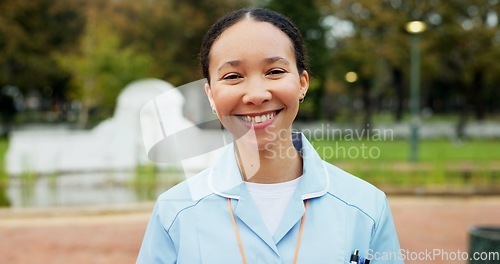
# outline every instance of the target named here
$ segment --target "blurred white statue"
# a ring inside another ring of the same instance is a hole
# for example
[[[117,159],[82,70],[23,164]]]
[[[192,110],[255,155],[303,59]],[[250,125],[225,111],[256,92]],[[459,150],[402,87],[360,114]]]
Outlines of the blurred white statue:
[[[203,142],[197,141],[191,137],[196,135],[202,141],[207,137],[221,138],[221,132],[203,131],[183,116],[184,97],[179,89],[161,80],[155,79],[146,79],[134,82],[128,85],[119,96],[116,109],[112,118],[106,120],[90,131],[81,131],[54,129],[19,131],[12,132],[6,157],[6,169],[9,174],[16,175],[25,172],[48,173],[93,171],[130,170],[134,169],[137,165],[151,163],[149,157],[155,162],[175,163],[184,166],[184,170],[197,171],[206,168],[212,159],[206,157],[191,164],[182,161],[221,147],[219,143],[209,148],[203,147]],[[198,95],[192,102],[197,108],[204,103],[203,80],[188,84],[185,88]],[[207,119],[206,114],[198,110],[197,117],[197,122]],[[189,150],[188,153],[182,153],[182,150]]]

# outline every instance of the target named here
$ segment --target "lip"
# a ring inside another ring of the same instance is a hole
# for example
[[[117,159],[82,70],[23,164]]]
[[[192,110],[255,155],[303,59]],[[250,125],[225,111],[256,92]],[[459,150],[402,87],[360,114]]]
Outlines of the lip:
[[[235,115],[240,122],[246,127],[250,129],[252,126],[254,130],[263,129],[274,123],[274,122],[284,108],[279,109],[261,112],[251,113],[241,114]],[[245,118],[249,117],[254,118],[271,114],[274,113],[273,116],[265,121],[261,122],[252,122],[245,119]]]

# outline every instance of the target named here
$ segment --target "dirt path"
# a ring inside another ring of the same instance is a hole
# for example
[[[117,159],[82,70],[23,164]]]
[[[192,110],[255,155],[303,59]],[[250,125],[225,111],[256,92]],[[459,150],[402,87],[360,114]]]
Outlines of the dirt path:
[[[73,264],[86,263],[134,263],[153,204],[149,203],[131,207],[117,208],[87,208],[47,210],[0,210],[0,263],[10,264],[31,263],[69,263]],[[454,254],[459,251],[463,252],[468,250],[468,231],[471,226],[486,224],[500,226],[500,197],[486,198],[434,198],[390,197],[390,203],[400,239],[401,246],[409,258],[418,254],[422,256],[428,251]],[[409,260],[404,263],[468,263],[464,261],[442,260],[445,256],[434,256],[435,259]]]
[[[411,259],[404,263],[467,263],[467,260],[453,260],[452,257],[463,252],[467,252],[469,247],[468,243],[469,239],[468,231],[471,227],[485,225],[500,227],[500,197],[480,198],[403,198],[399,197],[390,199],[391,208],[400,240],[401,248],[408,252],[407,256],[415,258],[419,254],[425,258],[421,260]],[[428,252],[438,253],[430,259]]]

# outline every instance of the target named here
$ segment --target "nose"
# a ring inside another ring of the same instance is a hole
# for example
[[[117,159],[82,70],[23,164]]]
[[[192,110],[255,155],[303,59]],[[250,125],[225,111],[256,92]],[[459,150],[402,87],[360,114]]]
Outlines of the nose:
[[[270,100],[272,98],[272,94],[271,93],[266,87],[265,81],[256,80],[248,81],[248,85],[245,89],[245,93],[243,97],[243,103],[248,104],[260,105],[261,104],[265,102]]]

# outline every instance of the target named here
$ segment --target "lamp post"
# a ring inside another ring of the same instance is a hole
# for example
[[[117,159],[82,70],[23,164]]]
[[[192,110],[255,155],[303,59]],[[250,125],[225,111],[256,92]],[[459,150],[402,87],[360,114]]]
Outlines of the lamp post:
[[[411,21],[406,24],[406,29],[411,35],[411,55],[410,78],[410,108],[411,112],[410,137],[410,153],[409,160],[415,163],[418,159],[419,124],[420,122],[419,117],[420,85],[420,46],[419,48],[420,40],[420,33],[424,32],[426,28],[426,24],[421,21]]]

